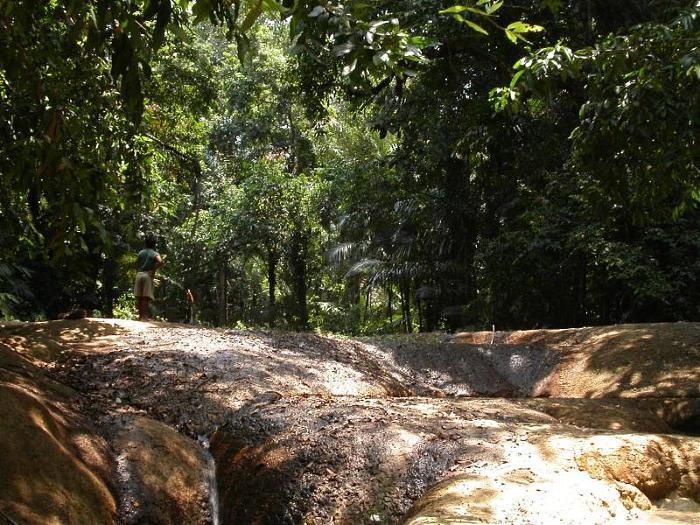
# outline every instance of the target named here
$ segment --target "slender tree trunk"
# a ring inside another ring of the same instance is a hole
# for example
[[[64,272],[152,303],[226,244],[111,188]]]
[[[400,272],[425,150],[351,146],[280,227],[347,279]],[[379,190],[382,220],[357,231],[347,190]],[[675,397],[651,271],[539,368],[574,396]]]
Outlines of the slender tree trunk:
[[[229,324],[228,296],[228,281],[229,277],[228,272],[228,265],[229,264],[225,263],[224,268],[224,316],[225,324]]]
[[[386,291],[387,295],[387,315],[389,323],[393,322],[392,321],[393,314],[392,297],[392,288],[390,283],[387,283]]]
[[[451,196],[450,205],[445,208],[445,219],[449,227],[449,236],[456,241],[448,255],[456,264],[459,269],[452,282],[444,283],[448,286],[446,295],[450,305],[467,305],[473,301],[476,295],[476,290],[474,274],[474,262],[477,228],[477,215],[478,207],[473,193],[469,175],[469,168],[466,162],[453,157],[447,164],[444,183],[446,192]],[[455,329],[465,322],[473,319],[464,319],[462,315],[455,315],[449,320],[451,329]]]
[[[399,286],[399,291],[401,310],[401,315],[404,332],[408,333],[408,324],[406,319],[405,288],[402,281]]]
[[[293,175],[299,175],[301,172],[301,165],[299,155],[299,144],[300,134],[290,106],[286,107],[287,118],[291,135],[291,146],[290,150],[291,158],[291,163],[290,170]]]
[[[102,312],[105,317],[109,318],[113,317],[114,300],[115,300],[114,293],[116,268],[115,266],[113,254],[108,253],[104,261],[102,277],[103,285],[103,303]]]
[[[227,308],[227,272],[226,263],[223,263],[219,269],[218,302],[218,318],[219,326],[224,326],[228,323]]]
[[[592,4],[592,0],[586,0],[586,39],[589,44],[593,44],[593,21]]]
[[[574,269],[575,273],[573,278],[574,294],[573,316],[569,324],[571,326],[582,326],[586,324],[586,309],[585,305],[586,301],[587,275],[587,262],[585,254],[581,254],[579,260]]]
[[[438,321],[438,310],[436,306],[436,302],[440,295],[440,287],[438,283],[431,279],[422,285],[424,292],[419,302],[421,311],[421,315],[424,321],[421,324],[421,331],[431,332],[436,330]],[[439,275],[439,269],[433,265],[432,275]]]
[[[423,332],[424,330],[424,325],[423,321],[424,313],[422,306],[423,301],[419,298],[416,300],[418,319],[419,317],[419,332]]]
[[[369,314],[371,297],[371,289],[368,285],[365,295],[364,321],[367,322],[369,318]]]
[[[307,281],[307,270],[306,265],[308,246],[308,238],[298,227],[292,236],[290,249],[289,264],[292,275],[295,304],[294,320],[295,328],[299,330],[308,330]]]
[[[405,327],[406,333],[412,333],[412,320],[411,316],[410,293],[410,282],[405,277],[402,281],[401,292],[402,311]]]
[[[268,280],[268,324],[270,328],[274,328],[276,321],[276,305],[275,301],[276,281],[276,269],[278,261],[278,256],[272,249],[268,254],[267,264]]]
[[[305,260],[301,260],[299,266],[297,273],[295,277],[295,292],[298,311],[298,324],[297,328],[301,330],[308,330],[308,313],[307,296],[306,269]]]
[[[579,300],[579,313],[580,311],[579,321],[583,327],[585,325],[589,322],[587,311],[588,279],[588,275],[589,267],[587,258],[584,256],[580,277]]]

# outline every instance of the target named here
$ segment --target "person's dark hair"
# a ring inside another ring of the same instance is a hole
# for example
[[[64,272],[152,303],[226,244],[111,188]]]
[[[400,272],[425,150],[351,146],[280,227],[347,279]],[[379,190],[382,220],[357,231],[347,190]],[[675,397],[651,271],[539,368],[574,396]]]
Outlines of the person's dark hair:
[[[155,249],[157,240],[155,236],[151,234],[145,236],[145,246],[150,249]]]

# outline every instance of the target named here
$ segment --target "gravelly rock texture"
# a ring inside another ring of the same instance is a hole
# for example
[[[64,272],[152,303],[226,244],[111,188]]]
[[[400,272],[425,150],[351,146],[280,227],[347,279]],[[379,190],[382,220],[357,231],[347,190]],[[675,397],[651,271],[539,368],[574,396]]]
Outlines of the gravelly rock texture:
[[[83,320],[7,326],[0,329],[0,342],[37,365],[37,374],[53,377],[76,391],[74,408],[98,427],[97,437],[111,443],[116,466],[128,459],[133,487],[115,481],[119,516],[123,523],[157,515],[162,523],[203,523],[211,519],[200,443],[209,444],[217,463],[221,523],[547,523],[553,520],[560,523],[695,523],[700,472],[698,438],[671,435],[677,428],[691,433],[700,410],[696,390],[700,374],[699,325],[687,323],[553,331],[383,337],[356,340],[307,334],[217,330],[153,323]],[[165,479],[180,479],[172,488]],[[157,510],[171,506],[174,514]]]

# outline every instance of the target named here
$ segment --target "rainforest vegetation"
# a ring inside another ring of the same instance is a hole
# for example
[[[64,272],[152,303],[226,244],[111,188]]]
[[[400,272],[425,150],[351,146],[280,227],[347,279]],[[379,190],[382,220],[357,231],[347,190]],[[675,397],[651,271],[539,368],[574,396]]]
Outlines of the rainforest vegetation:
[[[260,326],[357,334],[486,328],[504,329],[700,319],[700,2],[681,0],[413,0],[409,2],[293,0],[0,0],[0,314],[7,319],[48,320],[69,309],[84,308],[93,316],[134,317],[133,283],[136,257],[146,234],[155,234],[164,262],[152,310],[160,319],[180,322],[188,318],[185,289],[193,292],[197,322],[217,326]]]

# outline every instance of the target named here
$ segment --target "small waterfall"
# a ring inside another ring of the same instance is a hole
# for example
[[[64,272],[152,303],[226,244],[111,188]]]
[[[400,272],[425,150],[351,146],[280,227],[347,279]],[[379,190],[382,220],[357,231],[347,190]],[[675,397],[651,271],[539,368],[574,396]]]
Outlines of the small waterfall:
[[[203,455],[206,461],[205,481],[211,512],[211,525],[220,525],[219,514],[219,501],[216,474],[216,465],[213,457],[209,451],[209,440],[200,436],[198,440],[202,446],[203,450]]]

